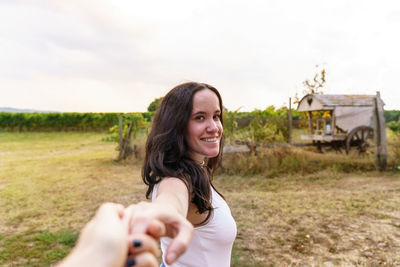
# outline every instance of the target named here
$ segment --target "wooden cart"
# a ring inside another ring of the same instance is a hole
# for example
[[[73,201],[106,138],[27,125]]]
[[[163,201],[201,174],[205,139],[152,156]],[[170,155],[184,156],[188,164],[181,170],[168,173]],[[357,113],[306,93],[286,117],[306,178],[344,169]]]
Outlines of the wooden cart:
[[[375,116],[376,117],[377,106],[376,101],[380,101],[378,105],[383,113],[383,103],[379,96],[379,92],[375,95],[337,95],[309,94],[305,96],[300,100],[297,110],[303,112],[307,112],[308,118],[308,122],[309,134],[300,136],[302,140],[308,140],[315,144],[322,153],[322,147],[331,147],[337,151],[341,151],[343,147],[347,153],[353,150],[361,154],[366,152],[368,148],[373,147],[374,139],[374,129],[376,126]],[[313,112],[317,111],[323,117],[313,119]]]

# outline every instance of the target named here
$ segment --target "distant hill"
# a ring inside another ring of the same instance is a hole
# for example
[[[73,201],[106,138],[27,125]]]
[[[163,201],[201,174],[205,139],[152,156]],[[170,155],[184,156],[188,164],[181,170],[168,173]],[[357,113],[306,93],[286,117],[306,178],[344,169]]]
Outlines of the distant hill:
[[[59,112],[57,111],[46,111],[40,110],[26,109],[22,109],[6,107],[0,107],[0,112],[20,113],[48,113]]]

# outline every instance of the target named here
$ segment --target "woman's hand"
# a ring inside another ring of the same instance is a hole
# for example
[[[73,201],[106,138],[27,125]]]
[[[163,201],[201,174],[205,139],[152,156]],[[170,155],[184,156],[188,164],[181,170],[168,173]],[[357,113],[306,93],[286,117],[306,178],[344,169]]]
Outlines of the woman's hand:
[[[76,245],[70,254],[60,263],[59,267],[86,266],[103,266],[112,267],[131,266],[158,266],[156,257],[160,254],[155,240],[147,235],[139,233],[128,235],[128,225],[125,223],[127,215],[122,205],[110,203],[106,203],[99,208],[95,216],[83,229]]]
[[[148,234],[157,239],[163,236],[167,236],[173,239],[166,251],[165,260],[167,264],[171,264],[181,255],[185,252],[189,245],[193,235],[193,227],[191,223],[174,209],[172,209],[168,206],[164,206],[157,203],[141,202],[137,204],[129,206],[126,211],[129,225],[129,233],[134,234]]]

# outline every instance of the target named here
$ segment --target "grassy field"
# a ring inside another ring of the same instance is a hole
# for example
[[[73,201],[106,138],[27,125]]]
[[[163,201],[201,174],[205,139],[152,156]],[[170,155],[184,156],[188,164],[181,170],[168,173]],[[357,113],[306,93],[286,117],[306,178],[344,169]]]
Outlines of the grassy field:
[[[372,171],[343,172],[340,168],[295,172],[292,165],[290,174],[279,172],[274,175],[259,174],[242,176],[227,172],[218,174],[215,178],[215,184],[226,197],[238,226],[238,233],[232,256],[232,266],[400,266],[400,172],[379,173]],[[117,155],[114,143],[102,142],[103,133],[0,133],[0,266],[48,266],[54,264],[67,254],[77,239],[79,230],[91,217],[101,203],[107,201],[117,202],[127,205],[144,199],[145,188],[140,177],[140,160],[120,163],[114,161]],[[344,155],[329,155],[329,160],[352,161]]]

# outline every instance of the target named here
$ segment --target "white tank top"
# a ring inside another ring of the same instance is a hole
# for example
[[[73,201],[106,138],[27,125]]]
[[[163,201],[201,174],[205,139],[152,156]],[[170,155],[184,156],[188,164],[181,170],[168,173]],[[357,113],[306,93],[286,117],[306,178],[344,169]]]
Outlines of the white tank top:
[[[225,200],[211,187],[211,204],[214,209],[209,220],[205,225],[194,228],[194,235],[189,247],[181,257],[171,265],[166,265],[165,260],[164,261],[165,266],[178,267],[229,267],[230,265],[232,247],[237,233],[236,224],[231,214],[231,212]],[[161,249],[163,253],[163,260],[164,258],[165,252],[171,240],[170,238],[166,237],[161,238]],[[152,201],[154,201],[157,195],[158,183],[154,187],[152,195]]]

